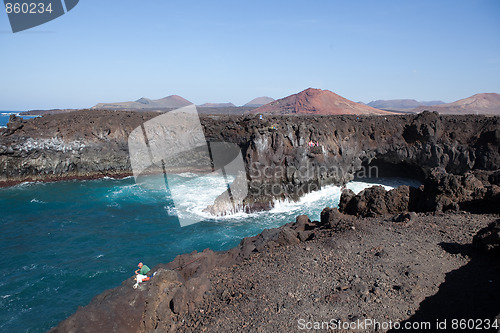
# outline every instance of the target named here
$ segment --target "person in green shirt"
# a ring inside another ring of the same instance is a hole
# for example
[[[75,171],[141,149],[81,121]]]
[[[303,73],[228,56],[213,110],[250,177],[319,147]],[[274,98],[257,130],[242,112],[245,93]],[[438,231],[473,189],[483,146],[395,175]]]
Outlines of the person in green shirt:
[[[150,270],[150,268],[146,265],[144,265],[141,261],[138,265],[139,269],[138,268],[135,272],[136,275],[142,274],[140,275],[146,275]]]
[[[140,283],[144,282],[145,281],[149,281],[150,279],[150,277],[146,275],[149,271],[150,273],[150,268],[146,265],[144,265],[141,261],[138,265],[139,268],[135,271],[136,276],[135,277],[136,282],[133,286],[134,289],[136,289]]]

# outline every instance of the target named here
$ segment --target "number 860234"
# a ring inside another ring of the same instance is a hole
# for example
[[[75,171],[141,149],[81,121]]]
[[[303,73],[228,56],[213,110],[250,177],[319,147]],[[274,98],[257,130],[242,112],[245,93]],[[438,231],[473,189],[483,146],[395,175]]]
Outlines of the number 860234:
[[[47,4],[39,2],[41,3],[6,3],[6,11],[8,15],[12,13],[17,14],[23,13],[21,14],[35,14],[52,13],[52,7],[50,2]]]

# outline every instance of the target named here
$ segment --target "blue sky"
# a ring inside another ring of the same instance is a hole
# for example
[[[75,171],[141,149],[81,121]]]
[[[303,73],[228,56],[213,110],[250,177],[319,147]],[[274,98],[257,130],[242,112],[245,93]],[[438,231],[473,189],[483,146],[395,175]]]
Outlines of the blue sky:
[[[79,4],[69,13],[44,25],[16,34],[11,33],[6,13],[0,13],[0,110],[12,110],[90,107],[97,103],[134,100],[144,96],[155,99],[176,93],[197,104],[208,102],[231,102],[240,106],[257,96],[284,97],[310,87],[331,90],[351,100],[367,102],[377,99],[413,98],[419,100],[442,100],[449,102],[481,92],[500,92],[500,1],[461,0],[447,1],[232,1],[106,0],[80,0]]]

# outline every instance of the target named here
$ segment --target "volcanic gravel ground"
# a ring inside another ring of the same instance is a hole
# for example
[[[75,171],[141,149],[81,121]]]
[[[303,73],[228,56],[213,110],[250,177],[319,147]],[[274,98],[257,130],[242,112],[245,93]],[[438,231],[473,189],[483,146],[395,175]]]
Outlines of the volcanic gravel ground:
[[[259,253],[237,265],[213,270],[209,275],[213,284],[202,305],[183,319],[179,332],[295,332],[317,327],[338,332],[355,330],[334,329],[333,323],[340,321],[349,323],[368,320],[377,321],[385,327],[361,326],[358,331],[387,331],[390,323],[406,321],[411,325],[429,321],[435,331],[436,320],[447,320],[447,328],[451,331],[452,319],[492,319],[500,313],[500,260],[481,253],[472,247],[472,239],[478,230],[499,217],[495,215],[474,215],[466,213],[430,215],[420,214],[410,222],[397,223],[388,218],[344,218],[345,232],[338,233],[328,230],[315,231],[314,239],[294,245],[276,247],[267,252]]]

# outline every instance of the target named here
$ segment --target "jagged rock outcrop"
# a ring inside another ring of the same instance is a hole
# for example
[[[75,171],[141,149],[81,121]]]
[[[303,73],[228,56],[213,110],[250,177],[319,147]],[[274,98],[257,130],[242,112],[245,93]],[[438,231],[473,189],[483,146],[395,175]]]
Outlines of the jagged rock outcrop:
[[[486,211],[493,212],[498,211],[495,201],[498,202],[500,188],[496,185],[492,185],[487,182],[483,182],[476,178],[473,173],[468,172],[463,175],[458,175],[450,174],[441,168],[435,168],[425,180],[423,190],[423,197],[424,199],[419,208],[422,211],[440,211],[465,209],[480,212]]]
[[[203,210],[204,212],[208,212],[215,216],[222,215],[233,214],[237,212],[241,211],[245,209],[245,205],[243,200],[245,197],[247,186],[246,181],[247,181],[245,172],[239,172],[235,179],[231,184],[231,191],[227,190],[220,195],[215,199],[213,204],[210,205]]]
[[[464,210],[476,213],[500,213],[500,187],[487,181],[481,181],[470,172],[463,175],[456,175],[450,174],[440,167],[431,170],[430,174],[425,180],[423,185],[418,188],[403,186],[387,191],[381,186],[375,186],[364,190],[356,195],[350,190],[344,190],[341,196],[339,204],[339,210],[346,214],[369,217],[406,212],[441,212],[451,210],[455,211]]]
[[[339,211],[352,215],[356,215],[366,217],[371,217],[389,214],[393,214],[410,211],[415,211],[420,192],[419,190],[408,186],[401,186],[395,189],[388,191],[381,186],[374,186],[361,191],[357,196],[349,189],[343,191],[339,205]]]
[[[496,220],[488,225],[488,226],[482,229],[474,236],[473,241],[473,245],[477,248],[481,250],[485,251],[491,254],[500,256],[500,220]]]
[[[11,114],[9,118],[9,121],[7,125],[7,134],[11,134],[18,130],[22,128],[26,122],[22,117],[19,117],[13,114]]]

